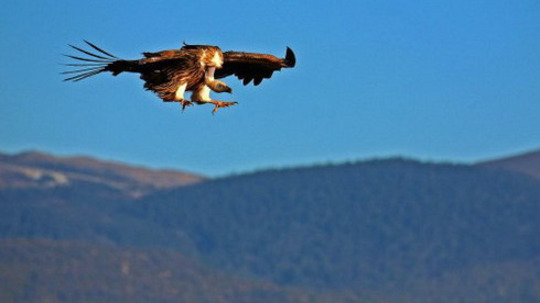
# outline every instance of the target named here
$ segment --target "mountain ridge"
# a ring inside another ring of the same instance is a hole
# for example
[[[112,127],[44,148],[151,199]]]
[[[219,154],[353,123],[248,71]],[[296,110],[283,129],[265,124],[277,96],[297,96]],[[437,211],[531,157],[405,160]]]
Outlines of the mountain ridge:
[[[502,158],[498,158],[478,163],[479,166],[501,169],[512,171],[528,175],[540,180],[540,151],[532,151],[528,152],[522,153]]]
[[[200,175],[167,169],[156,170],[144,167],[125,164],[113,161],[106,161],[91,157],[85,156],[60,157],[40,152],[32,151],[11,155],[0,153],[0,187],[44,187],[65,186],[72,182],[79,181],[104,184],[134,196],[140,196],[156,190],[178,186],[183,186],[203,181],[207,178]]]

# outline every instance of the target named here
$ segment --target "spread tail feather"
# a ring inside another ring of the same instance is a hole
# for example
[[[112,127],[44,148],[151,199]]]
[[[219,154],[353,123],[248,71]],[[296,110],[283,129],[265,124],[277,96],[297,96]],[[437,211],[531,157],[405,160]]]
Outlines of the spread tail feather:
[[[64,55],[64,56],[83,62],[79,63],[62,64],[65,66],[75,67],[79,69],[66,71],[61,73],[65,75],[76,74],[64,79],[64,81],[71,81],[76,82],[97,74],[104,72],[109,71],[115,76],[124,71],[135,71],[137,65],[138,65],[136,60],[122,60],[108,52],[98,47],[94,44],[84,40],[85,43],[99,53],[94,53],[72,45],[68,45],[83,54],[90,57],[82,57],[70,55]]]

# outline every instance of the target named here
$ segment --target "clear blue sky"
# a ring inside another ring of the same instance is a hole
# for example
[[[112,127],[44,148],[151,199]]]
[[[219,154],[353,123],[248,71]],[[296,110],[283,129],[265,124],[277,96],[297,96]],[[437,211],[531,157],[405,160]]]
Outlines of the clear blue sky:
[[[87,155],[155,167],[175,168],[211,175],[219,175],[261,168],[400,155],[428,160],[473,161],[512,154],[540,148],[540,1],[342,1],[332,5],[322,1],[46,1],[4,0],[0,12],[0,151],[13,153],[33,148],[61,155]],[[297,54],[297,67],[277,74],[257,87],[245,87],[235,78],[225,79],[236,93],[226,96],[214,95],[215,99],[239,101],[239,105],[211,115],[211,105],[194,107],[181,114],[178,104],[163,103],[151,93],[143,90],[141,81],[134,73],[117,77],[104,74],[76,83],[61,82],[62,54],[71,52],[67,44],[80,44],[85,38],[122,58],[137,58],[142,51],[154,51],[179,47],[182,42],[220,45],[222,49],[270,53],[282,56],[287,45]]]

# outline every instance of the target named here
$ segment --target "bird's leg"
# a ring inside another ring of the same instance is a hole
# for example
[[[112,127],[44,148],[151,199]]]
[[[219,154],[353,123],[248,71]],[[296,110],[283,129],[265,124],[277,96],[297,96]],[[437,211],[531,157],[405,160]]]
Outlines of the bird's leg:
[[[192,102],[185,99],[184,96],[185,91],[187,86],[187,83],[183,83],[185,84],[180,85],[176,91],[175,94],[175,101],[180,102],[182,106],[182,111],[184,111],[186,107],[192,105]]]
[[[163,102],[180,102],[182,106],[182,111],[184,111],[187,106],[189,106],[193,105],[193,102],[183,98],[181,99],[163,99]]]
[[[215,105],[214,109],[212,110],[212,114],[213,114],[218,111],[219,108],[227,107],[232,106],[237,104],[239,102],[231,102],[217,101],[213,100],[211,101],[204,101],[207,103],[211,103]]]
[[[191,101],[184,99],[183,99],[179,101],[181,103],[182,107],[182,111],[184,111],[187,106],[191,106],[193,103]]]
[[[237,102],[233,102],[215,101],[210,98],[210,87],[204,84],[202,84],[196,88],[193,92],[191,99],[192,101],[197,103],[198,104],[210,103],[215,105],[215,107],[212,112],[213,113],[217,112],[218,109],[222,107],[228,107],[237,104]]]
[[[209,98],[206,99],[200,98],[199,99],[200,95],[195,94],[191,97],[193,101],[189,101],[191,105],[191,102],[194,102],[198,104],[203,104],[207,103],[214,104],[215,106],[212,112],[213,115],[220,108],[232,106],[237,104],[239,102],[234,102],[216,101]]]

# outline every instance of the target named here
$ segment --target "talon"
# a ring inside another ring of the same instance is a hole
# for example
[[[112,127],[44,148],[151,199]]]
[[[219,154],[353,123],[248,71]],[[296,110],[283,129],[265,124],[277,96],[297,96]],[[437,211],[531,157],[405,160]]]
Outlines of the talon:
[[[237,104],[239,102],[233,102],[215,101],[210,101],[211,104],[212,102],[215,106],[215,107],[212,112],[212,114],[213,114],[218,111],[219,108],[232,106]]]
[[[191,106],[193,105],[192,101],[186,100],[187,99],[182,99],[178,102],[180,102],[182,106],[182,111],[184,111],[187,106]]]

